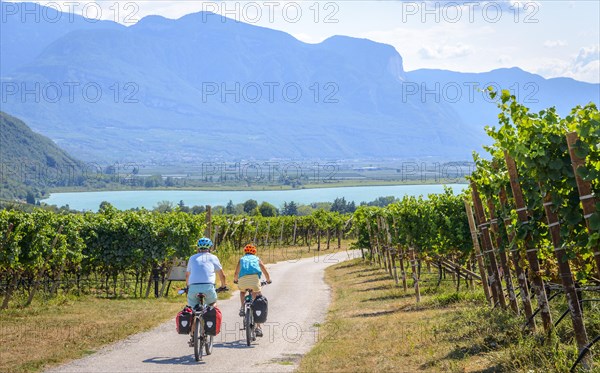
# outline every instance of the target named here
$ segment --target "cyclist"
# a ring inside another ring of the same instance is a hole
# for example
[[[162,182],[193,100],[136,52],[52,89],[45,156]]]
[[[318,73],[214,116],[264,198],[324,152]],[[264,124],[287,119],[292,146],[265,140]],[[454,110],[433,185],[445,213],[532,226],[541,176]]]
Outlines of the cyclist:
[[[244,251],[245,255],[240,259],[237,265],[234,276],[234,283],[238,284],[238,287],[240,291],[240,297],[241,307],[239,315],[243,317],[245,312],[244,308],[245,294],[245,289],[252,289],[254,299],[261,294],[261,277],[264,272],[268,284],[271,283],[270,275],[260,258],[256,255],[257,251],[256,246],[249,244],[245,246]],[[256,324],[256,337],[262,337],[263,335],[261,328],[261,324]]]
[[[217,303],[217,294],[215,290],[216,276],[216,272],[219,276],[221,288],[226,288],[226,278],[219,259],[214,255],[209,252],[214,243],[208,238],[202,237],[197,242],[198,253],[191,256],[188,262],[186,274],[186,284],[188,288],[187,298],[189,306],[193,308],[198,304],[197,294],[202,292],[206,296],[205,300],[206,304],[213,305]]]

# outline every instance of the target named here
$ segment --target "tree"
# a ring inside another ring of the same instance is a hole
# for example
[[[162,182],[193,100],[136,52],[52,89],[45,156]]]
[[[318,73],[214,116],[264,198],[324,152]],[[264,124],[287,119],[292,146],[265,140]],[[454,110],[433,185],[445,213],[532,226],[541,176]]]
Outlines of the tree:
[[[183,200],[180,200],[180,202],[178,204],[179,211],[183,212],[188,213],[190,212],[190,208],[187,206],[185,204]]]
[[[297,216],[298,214],[298,208],[297,204],[293,201],[292,200],[289,204],[284,202],[284,205],[282,211],[282,215],[289,216]]]
[[[243,209],[245,213],[250,214],[258,207],[258,204],[256,200],[250,199],[245,202],[244,203]]]
[[[272,217],[277,216],[278,210],[277,212],[277,208],[273,205],[267,202],[262,202],[260,206],[259,207],[260,214],[265,217]]]
[[[333,203],[331,207],[331,211],[333,212],[337,212],[341,214],[348,213],[353,213],[356,209],[356,207],[354,201],[353,201],[349,203],[346,201],[344,197],[340,198],[336,198]]]
[[[172,202],[170,201],[165,200],[158,202],[158,203],[154,208],[155,211],[162,212],[170,212],[172,211],[174,206]]]
[[[231,214],[229,215],[235,214],[235,207],[231,199],[228,203],[225,210],[226,214]]]
[[[385,207],[397,201],[399,201],[393,196],[388,196],[386,197],[379,197],[375,200],[371,202],[368,203],[369,206],[372,206]]]
[[[28,190],[26,196],[26,202],[29,204],[35,204],[36,201],[35,196],[31,190]]]
[[[335,199],[331,207],[331,211],[334,212],[344,213],[346,210],[346,201],[344,197],[340,198],[335,198]]]
[[[200,206],[196,205],[192,207],[190,211],[193,215],[197,215],[201,214],[205,212],[205,206]]]
[[[115,208],[112,206],[113,205],[106,201],[103,201],[99,206],[99,212],[102,212],[107,211]]]

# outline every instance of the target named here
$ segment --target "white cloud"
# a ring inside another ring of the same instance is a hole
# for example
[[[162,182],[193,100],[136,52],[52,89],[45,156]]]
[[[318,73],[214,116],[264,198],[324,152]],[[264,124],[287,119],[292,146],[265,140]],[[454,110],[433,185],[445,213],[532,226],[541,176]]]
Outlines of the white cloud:
[[[570,77],[577,80],[595,83],[600,83],[600,47],[597,45],[594,46],[581,48],[578,54],[569,60],[555,59],[545,59],[542,65],[537,69],[537,73],[548,78],[557,77]]]
[[[568,45],[566,41],[562,40],[546,40],[543,45],[547,48],[553,48],[564,47]]]
[[[585,48],[581,48],[575,60],[574,64],[577,66],[584,67],[590,63],[600,60],[600,45],[595,45],[590,47]]]
[[[424,47],[419,50],[419,54],[422,58],[427,59],[446,59],[462,57],[467,56],[474,52],[471,46],[459,43],[455,45],[448,45],[446,44],[433,47],[429,46]]]

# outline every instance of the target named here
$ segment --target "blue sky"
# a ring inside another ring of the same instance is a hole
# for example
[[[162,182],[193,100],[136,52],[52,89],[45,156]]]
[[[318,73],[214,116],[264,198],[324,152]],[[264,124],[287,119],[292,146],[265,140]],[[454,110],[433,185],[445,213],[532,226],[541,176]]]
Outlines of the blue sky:
[[[480,72],[502,67],[519,67],[547,78],[562,76],[595,83],[600,83],[600,1],[426,1],[259,1],[229,1],[225,2],[181,0],[175,1],[118,1],[91,1],[79,0],[80,5],[75,12],[82,15],[84,3],[93,3],[86,10],[88,17],[99,17],[96,8],[102,8],[99,18],[116,20],[129,25],[147,15],[161,15],[168,18],[178,18],[186,14],[203,10],[213,11],[241,21],[284,31],[305,42],[317,43],[333,35],[346,35],[373,40],[393,45],[403,58],[405,69],[436,68],[468,72]],[[62,10],[67,10],[66,2],[37,1],[42,4],[51,3]]]

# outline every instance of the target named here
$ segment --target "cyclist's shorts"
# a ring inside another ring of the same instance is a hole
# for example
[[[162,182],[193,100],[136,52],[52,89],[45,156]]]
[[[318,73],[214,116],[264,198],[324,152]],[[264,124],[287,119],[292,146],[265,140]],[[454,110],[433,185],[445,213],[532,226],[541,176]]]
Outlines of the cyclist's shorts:
[[[188,305],[192,307],[192,308],[198,304],[198,300],[196,295],[199,293],[204,293],[206,297],[204,303],[208,305],[217,302],[217,294],[215,290],[215,284],[193,284],[189,285],[187,297]]]
[[[251,289],[255,292],[259,292],[261,291],[260,280],[258,274],[252,274],[250,275],[246,275],[238,279],[238,286],[239,290],[243,292],[247,289]]]

